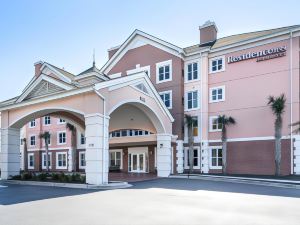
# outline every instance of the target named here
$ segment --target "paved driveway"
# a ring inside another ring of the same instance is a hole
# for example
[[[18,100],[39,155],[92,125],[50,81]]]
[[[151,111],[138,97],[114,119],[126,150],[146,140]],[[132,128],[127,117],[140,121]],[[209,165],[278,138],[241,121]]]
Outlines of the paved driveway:
[[[181,224],[234,224],[262,224],[271,225],[282,224],[289,225],[300,225],[300,190],[292,189],[209,181],[177,179],[160,179],[135,183],[134,187],[127,189],[99,191],[46,187],[11,185],[0,184],[8,187],[0,187],[0,225],[16,224],[25,225],[57,225],[61,224],[68,225],[119,224],[168,224],[172,225]]]

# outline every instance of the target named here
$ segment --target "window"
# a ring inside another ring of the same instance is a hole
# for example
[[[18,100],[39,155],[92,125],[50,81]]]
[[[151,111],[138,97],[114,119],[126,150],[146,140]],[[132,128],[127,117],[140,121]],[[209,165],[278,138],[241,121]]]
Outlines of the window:
[[[110,156],[109,161],[110,159],[109,163],[110,161],[110,167],[120,167],[121,170],[122,168],[122,151],[120,150],[113,150],[111,151],[110,152]]]
[[[160,83],[173,80],[172,79],[172,60],[167,60],[169,61],[161,62],[156,64],[156,83]]]
[[[58,144],[65,144],[66,142],[66,132],[59,132],[58,135]]]
[[[218,57],[216,58],[210,59],[210,73],[214,73],[224,71],[225,69],[225,58],[223,55],[222,57]]]
[[[36,126],[36,122],[37,121],[33,120],[29,122],[29,127],[32,128]]]
[[[221,169],[222,167],[222,148],[212,148],[211,151],[211,167],[214,168]]]
[[[222,129],[222,124],[220,123],[218,123],[218,118],[217,116],[213,116],[211,117],[210,118],[210,132],[219,131],[223,130]]]
[[[67,122],[63,119],[59,118],[58,120],[58,124],[65,124]]]
[[[34,153],[29,153],[28,156],[28,169],[34,169]]]
[[[80,144],[83,145],[85,144],[85,136],[82,134],[81,133],[80,140]]]
[[[172,91],[163,91],[165,92],[161,92],[159,93],[161,98],[162,98],[162,99],[164,103],[168,109],[172,109]]]
[[[192,123],[193,127],[192,125],[193,134],[194,138],[196,136],[198,136],[198,117],[192,117],[193,121],[193,125]]]
[[[131,130],[124,129],[126,130],[118,130],[110,132],[110,138],[114,137],[118,137],[135,136],[145,136],[153,134],[152,132],[141,130],[135,130],[129,129]]]
[[[220,101],[224,101],[225,99],[225,86],[220,86],[222,87],[218,87],[210,88],[210,103],[218,102]]]
[[[198,91],[190,91],[192,92],[188,92],[187,95],[187,109],[197,109],[198,107]]]
[[[30,139],[30,144],[31,146],[35,146],[36,144],[36,136],[31,136]]]
[[[50,116],[45,116],[44,119],[44,125],[50,125],[51,124],[51,120]]]
[[[42,158],[43,160],[42,165],[42,169],[46,169],[46,164],[47,166],[46,161],[46,153],[42,153]],[[51,170],[51,163],[52,159],[51,161],[51,155],[53,154],[49,153],[48,154],[48,165]]]
[[[56,158],[56,168],[59,169],[67,169],[67,153],[57,153]]]
[[[194,148],[193,151],[193,168],[196,169],[200,169],[200,149],[198,148]],[[190,164],[189,161],[189,149],[187,148],[185,148],[185,159],[184,161],[185,167],[187,170]]]
[[[79,167],[80,169],[84,169],[86,165],[85,156],[85,152],[80,152],[79,155]]]
[[[187,65],[187,81],[197,80],[198,78],[198,63],[194,62],[195,63],[191,63]]]

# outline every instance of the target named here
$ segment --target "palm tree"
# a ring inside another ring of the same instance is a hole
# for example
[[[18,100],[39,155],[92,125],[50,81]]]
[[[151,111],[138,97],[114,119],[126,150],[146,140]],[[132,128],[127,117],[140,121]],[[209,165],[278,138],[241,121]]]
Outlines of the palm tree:
[[[72,160],[72,171],[75,172],[76,172],[76,127],[70,123],[66,123],[66,128],[71,131],[71,144]]]
[[[221,132],[222,148],[222,166],[223,172],[226,176],[227,172],[227,126],[235,124],[236,122],[234,118],[229,116],[228,118],[226,115],[219,115],[217,119],[218,124],[221,124],[222,128]]]
[[[44,139],[45,143],[46,157],[46,171],[49,172],[49,158],[48,160],[49,154],[49,146],[48,146],[50,138],[51,138],[51,135],[49,131],[44,131],[46,132],[42,133],[39,135],[40,139]]]
[[[194,141],[193,130],[193,126],[194,120],[192,116],[186,114],[185,117],[185,121],[187,126],[188,134],[188,145],[189,163],[189,173],[192,173],[193,171],[193,163],[194,165],[193,158]]]
[[[278,176],[280,175],[281,157],[281,148],[282,128],[282,116],[284,112],[285,108],[286,99],[284,94],[281,94],[279,97],[269,96],[268,101],[268,105],[270,106],[273,113],[276,117],[275,122],[275,163],[276,170],[275,171],[275,175]]]
[[[23,146],[24,144],[23,149],[23,157],[24,171],[27,171],[27,162],[28,164],[27,159],[27,140],[28,139],[24,138],[22,139],[23,143]]]

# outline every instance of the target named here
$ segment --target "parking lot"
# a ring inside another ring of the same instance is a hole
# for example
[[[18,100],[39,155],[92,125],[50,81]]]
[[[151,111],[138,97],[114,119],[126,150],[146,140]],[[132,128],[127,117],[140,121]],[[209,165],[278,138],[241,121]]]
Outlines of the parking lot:
[[[247,184],[239,184],[223,182],[180,179],[159,179],[150,181],[136,182],[133,187],[127,189],[107,190],[92,190],[15,185],[0,183],[0,225],[19,224],[23,225],[46,224],[68,224],[72,225],[87,224],[91,225],[96,224],[173,224],[271,224],[281,224],[298,225],[300,220],[300,190],[296,189],[260,186]]]

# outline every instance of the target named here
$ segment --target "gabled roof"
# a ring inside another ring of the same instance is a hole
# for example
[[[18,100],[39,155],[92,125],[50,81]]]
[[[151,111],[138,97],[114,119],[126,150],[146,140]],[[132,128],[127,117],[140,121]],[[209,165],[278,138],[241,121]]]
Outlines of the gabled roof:
[[[258,38],[262,38],[267,37],[271,35],[281,34],[283,32],[288,32],[291,30],[296,29],[300,29],[300,25],[293,25],[295,26],[290,26],[278,28],[259,31],[245,33],[233,35],[217,39],[213,46],[212,45],[211,50],[213,50],[224,47],[240,43],[242,44],[244,42],[253,40],[253,41]],[[184,53],[189,54],[203,50],[206,47],[201,46],[198,44],[184,48]]]
[[[146,33],[142,31],[136,29],[125,41],[118,49],[114,55],[108,60],[100,70],[102,73],[107,74],[110,70],[127,51],[133,48],[134,48],[134,40],[138,39],[138,38],[142,39],[139,41],[142,41],[148,44],[151,44],[168,52],[178,57],[182,57],[183,51],[183,49],[179,47],[168,42]]]
[[[84,77],[95,76],[99,78],[101,79],[99,80],[106,81],[104,80],[109,80],[110,78],[104,74],[100,72],[100,70],[96,67],[95,62],[93,62],[93,66],[82,72],[77,75],[74,79],[77,80],[84,78]]]

